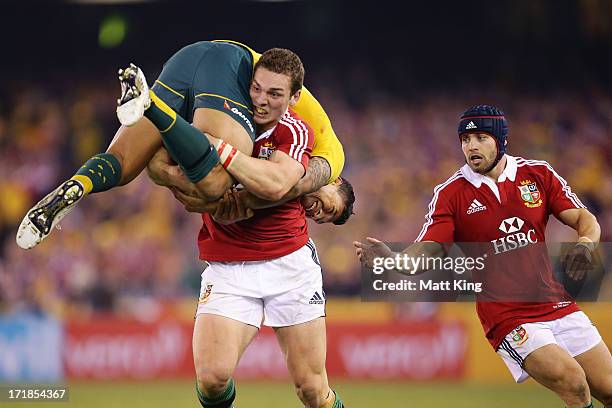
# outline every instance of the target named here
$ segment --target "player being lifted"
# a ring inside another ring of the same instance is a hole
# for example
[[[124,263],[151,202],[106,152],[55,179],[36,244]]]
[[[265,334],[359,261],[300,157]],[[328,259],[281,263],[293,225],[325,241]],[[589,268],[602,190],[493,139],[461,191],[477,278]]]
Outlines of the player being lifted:
[[[576,279],[582,265],[590,263],[591,254],[600,239],[600,228],[596,219],[582,204],[564,180],[545,162],[506,155],[508,126],[504,113],[492,106],[480,105],[468,109],[461,117],[458,128],[459,137],[466,164],[445,182],[436,187],[423,228],[414,243],[402,252],[409,256],[443,257],[452,242],[469,248],[472,242],[485,249],[488,256],[484,275],[473,271],[475,279],[484,279],[483,288],[486,293],[488,283],[493,283],[496,290],[503,288],[502,301],[477,297],[477,312],[488,340],[506,364],[517,382],[522,382],[530,376],[556,393],[569,408],[592,407],[591,395],[603,402],[606,407],[612,407],[612,356],[597,330],[573,300],[568,301],[561,284],[554,279],[551,266],[543,244],[549,215],[553,215],[576,231],[579,238],[566,259],[566,273]],[[358,259],[371,268],[374,258],[396,256],[383,242],[368,237],[368,243],[355,242]],[[510,238],[521,245],[509,245]],[[521,295],[533,293],[532,299]]]
[[[260,55],[244,45],[229,41],[210,42],[204,41],[185,46],[167,61],[159,78],[154,85],[151,106],[144,112],[145,116],[129,127],[121,126],[106,152],[94,156],[85,163],[70,180],[63,183],[28,211],[19,228],[16,239],[18,245],[25,249],[33,248],[50,234],[52,230],[75,206],[84,196],[127,184],[137,176],[163,144],[202,197],[212,202],[222,196],[233,183],[232,177],[223,169],[216,150],[202,133],[224,140],[246,155],[251,155],[255,135],[249,90],[254,66]],[[333,131],[329,119],[316,99],[304,88],[300,99],[293,109],[314,129],[315,137],[313,156],[306,174],[287,194],[284,200],[315,191],[326,184],[335,182],[336,188],[342,183],[338,179],[344,163],[343,149]],[[133,111],[124,102],[132,97],[138,81],[145,80],[133,69],[127,69],[121,75],[125,87],[118,111],[121,119],[129,123],[142,112]],[[278,189],[274,195],[262,198],[276,199],[279,194]],[[347,218],[345,214],[338,214],[336,218]]]

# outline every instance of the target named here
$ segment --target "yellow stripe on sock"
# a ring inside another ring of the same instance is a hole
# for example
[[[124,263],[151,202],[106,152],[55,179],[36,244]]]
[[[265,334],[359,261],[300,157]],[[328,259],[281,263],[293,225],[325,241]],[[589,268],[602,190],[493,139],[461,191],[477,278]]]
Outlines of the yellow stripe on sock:
[[[84,195],[86,195],[90,193],[91,192],[93,188],[93,184],[91,180],[87,177],[82,175],[74,175],[71,179],[71,180],[75,180],[79,182],[83,185],[85,192],[84,190]]]
[[[156,106],[158,108],[173,119],[172,123],[164,130],[160,130],[161,133],[164,133],[168,131],[173,127],[176,122],[176,112],[171,108],[150,89],[150,96],[152,101]]]

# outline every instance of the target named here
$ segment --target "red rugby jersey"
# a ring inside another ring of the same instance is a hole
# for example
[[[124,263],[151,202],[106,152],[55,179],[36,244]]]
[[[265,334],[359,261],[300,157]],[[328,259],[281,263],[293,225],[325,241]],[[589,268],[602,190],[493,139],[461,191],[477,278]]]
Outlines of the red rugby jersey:
[[[198,237],[198,243],[201,259],[208,261],[253,261],[273,259],[286,255],[304,246],[308,240],[308,231],[304,208],[298,198],[279,206],[255,211],[255,215],[249,219],[229,225],[221,225],[216,223],[209,214],[202,214],[203,224]],[[259,135],[255,141],[252,157],[267,160],[274,151],[278,150],[284,152],[307,168],[314,140],[312,129],[294,113],[288,110],[275,127]]]
[[[545,249],[545,229],[550,214],[557,216],[564,210],[584,207],[567,183],[547,162],[525,159],[507,155],[507,165],[497,182],[474,172],[466,164],[445,182],[435,187],[425,223],[416,241],[433,241],[441,243],[482,243],[470,248],[487,254],[485,271],[473,271],[474,279],[483,283],[483,295],[488,289],[493,291],[493,298],[489,292],[485,302],[483,297],[477,296],[477,312],[489,342],[496,349],[507,334],[522,323],[555,320],[579,309],[575,302],[567,297],[563,288],[554,278],[550,261]],[[489,301],[496,298],[496,291],[504,292],[500,301]]]

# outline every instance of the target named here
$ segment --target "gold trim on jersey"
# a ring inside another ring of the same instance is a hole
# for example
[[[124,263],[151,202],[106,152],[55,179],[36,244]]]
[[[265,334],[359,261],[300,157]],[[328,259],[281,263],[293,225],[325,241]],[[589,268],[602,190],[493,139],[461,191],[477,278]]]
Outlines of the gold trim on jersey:
[[[253,114],[253,111],[251,110],[246,106],[242,104],[224,96],[216,94],[206,93],[202,93],[195,95],[195,97],[196,98],[203,96],[208,96],[226,100],[231,102],[245,109],[251,114]]]
[[[185,99],[185,96],[184,96],[167,85],[162,82],[158,80],[156,80],[155,83],[158,83],[165,88],[171,92],[175,94],[183,99]]]
[[[258,53],[248,46],[242,43],[232,40],[214,40],[211,42],[215,42],[228,43],[240,46],[244,48],[250,52],[252,54],[253,58],[253,66],[261,56],[262,55]]]

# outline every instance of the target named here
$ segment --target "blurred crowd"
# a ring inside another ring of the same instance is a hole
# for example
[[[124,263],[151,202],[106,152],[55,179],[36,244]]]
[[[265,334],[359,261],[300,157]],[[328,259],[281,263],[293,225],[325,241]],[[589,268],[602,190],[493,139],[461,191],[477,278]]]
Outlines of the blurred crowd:
[[[34,250],[24,251],[15,246],[16,227],[30,206],[75,172],[79,165],[91,156],[106,149],[118,125],[114,110],[117,87],[81,83],[80,87],[57,93],[50,88],[20,89],[3,96],[4,106],[0,106],[0,309],[49,310],[60,315],[87,312],[120,311],[136,303],[145,311],[153,300],[197,298],[202,262],[197,259],[196,237],[201,221],[197,214],[187,213],[168,191],[152,184],[144,174],[127,186],[86,198],[61,224],[61,229]],[[463,162],[456,127],[458,117],[469,105],[492,102],[506,112],[510,128],[508,152],[513,155],[549,161],[598,218],[603,230],[602,240],[609,241],[612,234],[612,151],[612,96],[595,90],[567,91],[543,95],[514,92],[486,93],[461,89],[399,97],[390,93],[373,95],[356,103],[347,93],[325,87],[320,81],[312,89],[325,107],[347,155],[344,176],[352,182],[356,195],[355,213],[345,226],[310,224],[310,231],[318,247],[328,293],[339,295],[359,295],[361,271],[351,242],[370,236],[393,242],[411,242],[421,229],[434,186],[446,180]],[[574,240],[573,232],[557,223],[549,228],[549,241]]]

